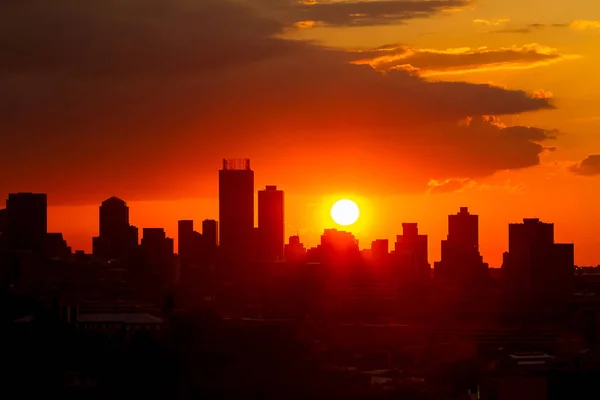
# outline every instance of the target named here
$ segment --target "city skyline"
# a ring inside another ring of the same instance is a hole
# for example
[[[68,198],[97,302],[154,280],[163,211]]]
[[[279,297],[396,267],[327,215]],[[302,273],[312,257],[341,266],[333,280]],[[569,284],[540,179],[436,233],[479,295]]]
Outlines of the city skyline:
[[[411,246],[423,237],[425,241],[417,245],[425,254],[414,256],[433,269],[445,269],[444,248],[453,243],[461,247],[474,249],[474,257],[485,263],[487,270],[489,257],[480,250],[480,216],[471,212],[467,206],[460,206],[458,212],[448,214],[445,237],[438,241],[432,240],[427,232],[422,229],[418,221],[403,222],[392,239],[383,237],[374,238],[370,241],[360,241],[352,227],[365,217],[361,215],[354,225],[338,225],[330,214],[330,222],[319,235],[319,241],[307,242],[297,231],[286,229],[285,199],[286,193],[275,185],[267,185],[263,188],[254,189],[254,174],[249,159],[223,159],[223,167],[219,172],[220,190],[219,217],[226,220],[225,237],[221,221],[203,217],[199,219],[176,218],[176,229],[175,233],[157,225],[149,227],[140,227],[130,224],[130,213],[132,209],[126,201],[115,196],[105,199],[97,208],[97,223],[99,235],[89,238],[90,247],[69,247],[75,250],[81,250],[108,258],[122,258],[138,244],[143,245],[145,236],[155,247],[158,240],[167,240],[172,253],[178,253],[181,257],[188,258],[203,245],[199,242],[195,242],[194,235],[201,237],[206,234],[209,242],[217,239],[219,247],[227,254],[234,254],[242,260],[267,254],[270,260],[283,258],[284,245],[290,244],[291,237],[299,235],[301,243],[308,249],[315,249],[323,240],[322,234],[334,229],[342,233],[346,232],[357,238],[360,249],[381,252],[385,242],[390,252],[399,251],[399,241]],[[20,198],[26,199],[24,204],[25,210],[32,205],[47,222],[47,194],[24,193],[10,194],[7,204]],[[491,268],[499,268],[506,263],[505,253],[511,251],[510,234],[522,223],[541,221],[536,217],[523,217],[517,221],[509,221],[506,225],[507,245],[500,255],[503,262],[497,265],[490,265]],[[247,230],[245,236],[230,238],[232,232],[239,236],[239,223],[248,224],[251,219],[255,221],[251,230]],[[542,226],[552,226],[550,242],[555,243],[554,222],[543,221]],[[42,230],[48,234],[54,231],[45,225]],[[201,228],[200,233],[194,233],[194,223]],[[43,248],[43,240],[38,238],[38,246]],[[338,197],[330,206],[343,199]],[[227,245],[220,245],[224,237]],[[473,261],[463,261],[468,265]],[[65,243],[71,244],[66,237]],[[182,243],[181,236],[186,235]]]

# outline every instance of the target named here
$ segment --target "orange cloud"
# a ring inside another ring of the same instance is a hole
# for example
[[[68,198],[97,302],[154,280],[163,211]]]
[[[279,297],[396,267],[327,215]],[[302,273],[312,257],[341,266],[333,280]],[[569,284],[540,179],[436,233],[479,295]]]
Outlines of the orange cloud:
[[[510,22],[510,18],[500,18],[502,19],[491,20],[481,19],[476,19],[472,21],[476,24],[478,24],[488,26],[498,26]]]
[[[600,175],[600,155],[594,154],[589,156],[580,162],[569,167],[569,171],[577,175],[586,176],[596,176]]]
[[[422,76],[427,76],[449,74],[459,74],[495,70],[504,70],[527,69],[548,65],[568,59],[578,58],[576,56],[559,54],[558,50],[534,43],[523,46],[514,46],[496,49],[491,49],[484,47],[475,49],[467,48],[460,48],[440,50],[434,49],[418,49],[401,46],[387,46],[372,50],[352,52],[350,56],[356,59],[352,62],[359,65],[369,65],[380,70],[389,70],[398,68],[416,71]]]
[[[300,29],[304,29],[316,27],[317,23],[316,21],[312,21],[308,20],[306,21],[300,21],[295,24],[296,27]]]
[[[576,21],[571,22],[570,27],[577,30],[599,30],[600,28],[600,21],[586,20],[576,20]]]

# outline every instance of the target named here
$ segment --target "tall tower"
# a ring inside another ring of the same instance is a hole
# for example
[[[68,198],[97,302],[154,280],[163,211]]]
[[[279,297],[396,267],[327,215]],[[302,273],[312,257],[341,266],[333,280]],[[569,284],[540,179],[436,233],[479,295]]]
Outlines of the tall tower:
[[[177,252],[179,256],[181,261],[181,265],[186,266],[193,262],[194,244],[194,224],[193,220],[179,220],[178,223],[178,250]]]
[[[470,214],[467,207],[461,207],[459,213],[448,216],[448,233],[447,240],[442,240],[441,245],[441,261],[434,264],[434,272],[435,278],[461,286],[470,285],[484,281],[488,276],[488,264],[484,263],[478,248],[478,215]]]
[[[261,257],[265,260],[272,261],[278,259],[283,259],[283,255],[285,242],[284,230],[285,226],[284,215],[284,191],[278,190],[276,186],[266,186],[265,190],[258,191],[258,223]]]
[[[43,254],[47,231],[47,194],[22,193],[10,194],[6,202],[6,211],[5,232],[8,248],[14,250],[28,250],[39,254]]]
[[[541,222],[538,218],[527,218],[521,223],[509,224],[509,251],[504,253],[502,269],[504,279],[508,292],[515,294],[520,302],[534,300],[538,303],[547,306],[555,305],[565,301],[572,295],[574,288],[574,244],[558,244],[554,242],[554,224]]]
[[[397,235],[395,246],[395,260],[400,269],[398,272],[406,281],[423,280],[430,278],[430,265],[428,261],[428,236],[419,234],[417,223],[402,223],[403,235]]]
[[[253,244],[254,214],[254,172],[250,169],[250,159],[242,159],[240,160],[223,160],[223,167],[219,172],[219,211],[220,233],[220,248],[225,259],[234,259],[242,261],[247,261],[252,250]]]
[[[138,232],[137,228],[130,225],[129,220],[129,208],[125,201],[116,197],[112,197],[103,201],[99,209],[99,236],[93,239],[93,253],[98,256],[106,258],[123,258],[138,245]]]
[[[465,249],[478,249],[478,215],[471,214],[466,207],[461,207],[459,213],[448,216],[448,241],[457,246],[464,246]]]

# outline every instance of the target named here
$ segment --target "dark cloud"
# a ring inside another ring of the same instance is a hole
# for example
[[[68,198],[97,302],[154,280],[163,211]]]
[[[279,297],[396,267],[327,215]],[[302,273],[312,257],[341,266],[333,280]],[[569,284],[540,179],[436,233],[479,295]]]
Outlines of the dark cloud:
[[[285,28],[249,7],[224,1],[206,0],[196,2],[167,0],[121,1],[30,0],[19,2],[0,2],[0,131],[3,135],[0,150],[0,179],[4,191],[46,191],[54,203],[95,202],[114,194],[131,201],[215,195],[215,176],[222,157],[252,157],[258,181],[269,179],[292,191],[352,190],[391,193],[428,190],[427,182],[488,176],[497,171],[535,166],[545,148],[537,142],[550,138],[551,132],[525,127],[503,127],[493,118],[476,116],[514,114],[552,108],[548,98],[487,85],[458,82],[430,82],[400,70],[381,73],[368,66],[350,65],[347,52],[326,49],[313,44],[274,37]],[[459,122],[474,115],[468,126]]]
[[[371,50],[354,52],[350,55],[355,63],[362,64],[368,64],[380,70],[388,70],[396,68],[402,68],[423,75],[433,75],[437,74],[485,71],[492,69],[510,69],[529,68],[551,64],[563,60],[569,57],[559,54],[556,50],[535,44],[523,46],[515,46],[497,49],[482,48],[474,49],[468,48],[441,50],[427,49],[418,49],[395,45],[386,46]]]
[[[579,163],[570,167],[570,171],[575,174],[585,176],[593,176],[600,175],[600,155],[590,155]]]
[[[279,11],[278,16],[291,24],[306,21],[312,21],[322,25],[334,27],[353,27],[398,24],[408,20],[419,18],[428,18],[445,11],[453,11],[471,4],[474,0],[380,0],[358,1],[331,1],[293,0],[258,0],[259,4],[269,8],[273,8]]]

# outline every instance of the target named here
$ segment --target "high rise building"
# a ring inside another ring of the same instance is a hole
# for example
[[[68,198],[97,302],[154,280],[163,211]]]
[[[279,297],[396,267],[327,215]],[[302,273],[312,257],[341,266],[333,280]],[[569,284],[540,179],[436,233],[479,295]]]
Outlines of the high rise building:
[[[254,209],[254,173],[250,167],[250,160],[244,159],[242,160],[223,160],[223,167],[219,172],[219,209],[220,237],[219,246],[225,259],[240,261],[247,261],[253,249]]]
[[[47,194],[21,193],[15,194],[10,194],[6,202],[6,216],[5,227],[6,243],[9,249],[31,251],[37,254],[43,255],[45,246],[47,231]]]
[[[218,222],[214,220],[204,220],[202,223],[202,234],[204,237],[208,248],[216,248],[218,244]]]
[[[174,283],[177,276],[177,272],[175,267],[174,250],[174,242],[172,238],[167,238],[164,228],[143,228],[143,234],[140,248],[151,271],[159,277],[162,284],[170,285]]]
[[[448,220],[448,233],[447,240],[442,240],[441,247],[441,261],[434,264],[434,274],[435,278],[452,284],[461,286],[470,285],[476,286],[483,281],[488,278],[488,264],[484,263],[478,248],[478,216],[470,213],[467,207],[461,207],[459,213],[455,215],[449,215]]]
[[[389,239],[379,239],[372,242],[371,247],[371,254],[373,262],[377,265],[382,265],[386,263],[389,255]]]
[[[51,258],[65,259],[71,255],[71,249],[68,245],[66,241],[63,237],[62,233],[48,233],[46,237],[45,249],[45,253],[46,257]]]
[[[394,259],[395,263],[399,269],[398,273],[405,281],[424,280],[430,278],[430,265],[428,261],[428,236],[419,234],[418,229],[418,224],[414,223],[402,223],[403,235],[397,235],[394,252]]]
[[[258,191],[258,228],[260,256],[263,260],[271,261],[283,258],[285,240],[284,199],[284,192],[280,190],[275,186],[266,186],[265,190]]]
[[[543,223],[538,219],[531,218],[523,220],[523,223],[509,224],[509,251],[504,253],[502,271],[507,291],[517,295],[518,300],[534,300],[538,304],[551,305],[566,301],[572,295],[574,284],[574,244],[555,244],[554,239],[554,225],[550,223]]]
[[[103,201],[99,209],[99,236],[93,239],[93,251],[94,255],[104,258],[111,259],[120,259],[125,257],[133,251],[138,246],[138,231],[137,227],[131,226],[129,222],[129,208],[126,202],[116,197],[112,197]]]
[[[194,261],[194,222],[191,220],[179,220],[178,223],[178,254],[181,261],[181,265],[186,266],[192,264]]]
[[[285,255],[285,259],[289,262],[294,263],[304,262],[306,258],[306,249],[300,240],[300,236],[291,236],[289,239],[289,243],[285,245],[284,250]]]

